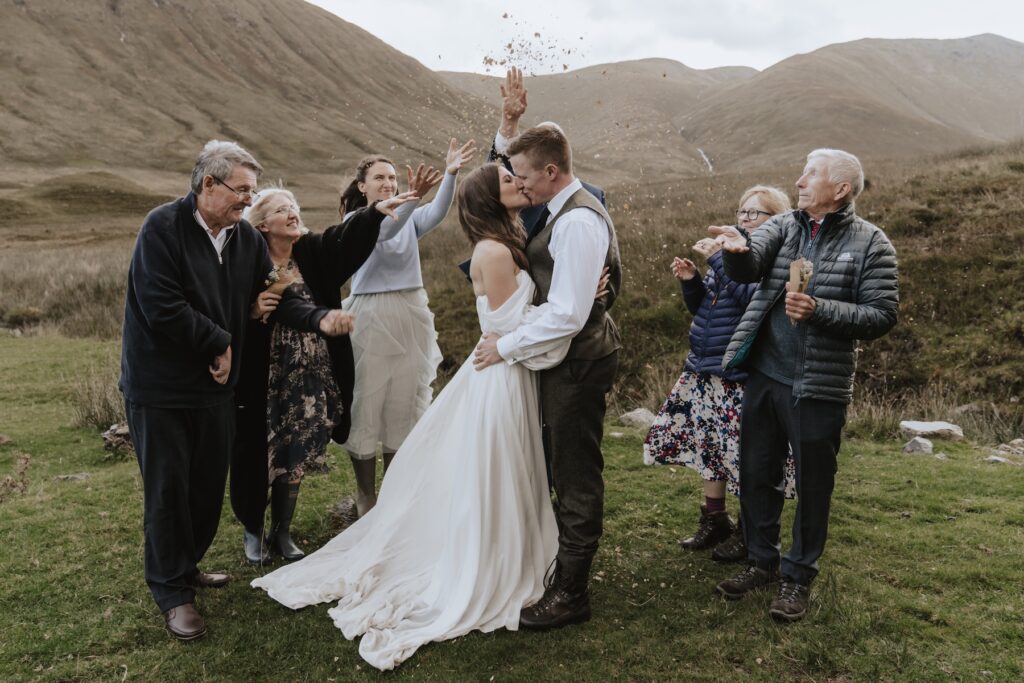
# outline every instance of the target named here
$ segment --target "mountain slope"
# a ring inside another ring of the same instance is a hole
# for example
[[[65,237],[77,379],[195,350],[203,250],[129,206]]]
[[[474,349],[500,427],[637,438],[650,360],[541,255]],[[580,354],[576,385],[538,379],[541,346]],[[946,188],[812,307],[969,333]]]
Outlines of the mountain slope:
[[[956,40],[864,40],[829,46],[808,54],[795,56],[776,64],[742,85],[726,86],[696,106],[684,120],[686,139],[706,149],[723,167],[752,162],[765,162],[777,155],[797,155],[819,146],[841,147],[866,157],[900,158],[951,150],[970,145],[1007,141],[1024,135],[1024,45],[991,34]]]
[[[685,114],[713,92],[727,85],[745,82],[757,73],[754,69],[739,67],[697,70],[668,59],[646,59],[635,61],[600,65],[562,74],[529,77],[526,81],[529,103],[526,126],[545,120],[555,120],[565,129],[573,144],[577,159],[584,165],[609,171],[608,167],[638,176],[647,170],[697,173],[707,170],[696,145],[679,135],[679,123]],[[453,72],[440,72],[452,84],[500,106],[499,91],[500,78]]]
[[[371,152],[391,153],[399,160],[442,155],[449,135],[467,136],[473,127],[493,118],[493,108],[452,87],[426,68],[353,25],[301,0],[209,0],[199,3],[180,0],[68,2],[45,0],[37,2],[5,2],[0,11],[6,39],[0,46],[0,127],[9,133],[0,138],[0,159],[43,165],[121,165],[187,170],[201,143],[212,137],[233,138],[249,148],[268,166],[331,172],[350,167],[358,157]]]

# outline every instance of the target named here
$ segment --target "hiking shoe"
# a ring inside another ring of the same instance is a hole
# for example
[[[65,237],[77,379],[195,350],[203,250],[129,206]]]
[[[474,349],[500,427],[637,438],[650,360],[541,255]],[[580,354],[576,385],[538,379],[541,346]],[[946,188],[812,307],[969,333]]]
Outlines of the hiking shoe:
[[[726,539],[733,533],[734,527],[733,522],[725,511],[709,513],[704,505],[701,505],[701,515],[697,529],[693,536],[680,541],[680,546],[686,550],[700,550],[712,547]]]
[[[747,560],[747,550],[743,533],[742,524],[740,522],[731,535],[725,540],[713,548],[710,559],[720,562],[739,562]]]
[[[722,597],[731,600],[739,599],[752,590],[764,587],[778,580],[777,570],[774,569],[770,571],[759,568],[754,565],[749,565],[745,569],[736,575],[719,583],[715,589]]]
[[[772,600],[769,610],[769,615],[777,621],[790,622],[798,621],[805,615],[809,602],[810,586],[798,583],[785,577],[781,582],[776,597]]]

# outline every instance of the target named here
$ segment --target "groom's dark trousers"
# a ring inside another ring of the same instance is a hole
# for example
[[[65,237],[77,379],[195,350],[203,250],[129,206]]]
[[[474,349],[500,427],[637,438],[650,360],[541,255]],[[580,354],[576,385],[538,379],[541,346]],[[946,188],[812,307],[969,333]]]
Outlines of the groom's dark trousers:
[[[553,486],[555,490],[560,539],[558,555],[559,565],[571,572],[586,576],[602,535],[603,503],[603,459],[601,448],[607,394],[613,385],[618,366],[618,350],[599,360],[567,360],[556,367],[540,372],[540,391],[545,455],[549,459]]]

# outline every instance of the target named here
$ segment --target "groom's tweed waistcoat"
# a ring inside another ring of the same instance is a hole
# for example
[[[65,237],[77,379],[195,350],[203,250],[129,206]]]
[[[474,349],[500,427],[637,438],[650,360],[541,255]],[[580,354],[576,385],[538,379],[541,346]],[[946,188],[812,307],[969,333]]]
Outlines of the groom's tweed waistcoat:
[[[585,325],[572,341],[566,359],[596,360],[607,356],[621,347],[620,333],[607,312],[613,304],[620,290],[621,282],[621,270],[618,245],[612,220],[598,200],[585,189],[581,188],[571,196],[561,209],[527,244],[526,252],[530,267],[530,274],[537,287],[534,303],[538,305],[546,302],[551,284],[554,262],[549,250],[549,246],[555,224],[564,215],[575,208],[585,208],[594,211],[604,219],[609,233],[609,247],[604,263],[609,269],[608,293],[595,302]]]

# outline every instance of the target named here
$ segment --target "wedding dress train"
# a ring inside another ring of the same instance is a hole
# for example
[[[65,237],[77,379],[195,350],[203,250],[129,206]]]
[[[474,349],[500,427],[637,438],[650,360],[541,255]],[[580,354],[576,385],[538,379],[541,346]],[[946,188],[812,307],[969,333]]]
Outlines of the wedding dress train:
[[[549,497],[541,438],[536,375],[521,364],[501,363],[476,372],[470,357],[417,423],[397,453],[383,481],[376,507],[315,553],[251,582],[291,609],[338,600],[328,613],[348,640],[362,635],[358,653],[369,663],[380,670],[393,669],[426,643],[454,638],[473,630],[518,629],[520,609],[542,596],[544,574],[557,550],[557,531]],[[525,271],[518,273],[516,291],[498,310],[490,311],[485,296],[476,301],[482,331],[505,334],[520,324],[530,308],[535,287]],[[566,347],[550,353],[545,365],[554,365],[565,352]]]

